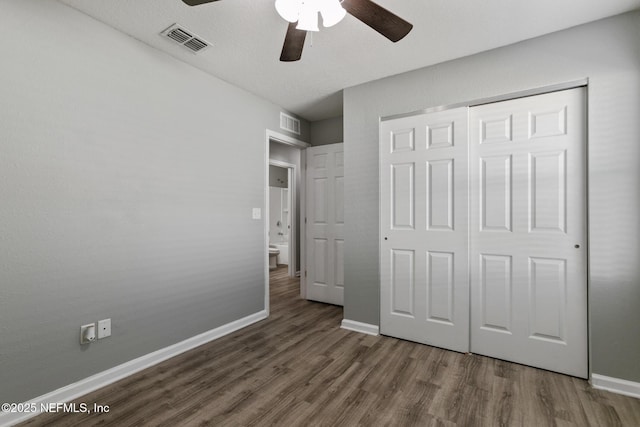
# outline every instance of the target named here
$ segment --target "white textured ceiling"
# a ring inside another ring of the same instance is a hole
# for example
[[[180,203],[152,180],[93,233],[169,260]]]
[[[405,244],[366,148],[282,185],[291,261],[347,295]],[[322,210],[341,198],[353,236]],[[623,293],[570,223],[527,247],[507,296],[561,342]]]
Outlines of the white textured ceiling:
[[[415,27],[406,38],[394,44],[348,14],[338,25],[320,31],[307,38],[302,58],[299,62],[285,63],[278,61],[288,23],[275,12],[274,0],[223,0],[191,8],[179,0],[59,0],[113,27],[204,71],[273,102],[310,121],[314,121],[342,115],[342,89],[358,84],[502,46],[639,8],[639,0],[376,0],[379,4],[412,23]],[[178,23],[212,43],[212,47],[196,55],[160,36],[160,32],[174,23]]]

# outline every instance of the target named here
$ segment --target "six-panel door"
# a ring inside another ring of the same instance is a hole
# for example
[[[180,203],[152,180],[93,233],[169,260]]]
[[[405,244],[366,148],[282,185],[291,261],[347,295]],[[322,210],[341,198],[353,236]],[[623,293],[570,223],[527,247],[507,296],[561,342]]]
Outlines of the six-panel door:
[[[423,343],[463,352],[468,351],[469,340],[468,335],[469,326],[467,180],[467,108],[462,108],[381,122],[380,128],[380,183],[381,205],[380,219],[381,253],[381,333]]]
[[[470,145],[471,223],[470,246],[472,305],[471,351],[584,378],[588,377],[587,348],[586,212],[586,128],[585,89],[575,89],[479,106],[470,109]]]
[[[306,221],[306,274],[306,295],[307,299],[343,306],[344,284],[344,165],[343,143],[307,148],[306,153],[307,158],[306,187]]]

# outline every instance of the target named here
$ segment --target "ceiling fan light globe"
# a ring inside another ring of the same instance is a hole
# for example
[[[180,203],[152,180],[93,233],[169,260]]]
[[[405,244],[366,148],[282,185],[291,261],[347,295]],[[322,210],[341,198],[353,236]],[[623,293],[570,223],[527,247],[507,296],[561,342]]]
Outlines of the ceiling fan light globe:
[[[289,22],[297,22],[299,18],[299,14],[301,7],[302,0],[275,0],[275,7],[279,15],[284,19]]]
[[[346,14],[346,10],[342,7],[339,0],[329,0],[322,3],[322,8],[320,11],[323,21],[323,27],[330,27],[337,24],[344,18]]]
[[[299,15],[298,24],[296,28],[300,30],[311,31],[319,31],[318,24],[318,8],[315,2],[311,0],[303,0]]]

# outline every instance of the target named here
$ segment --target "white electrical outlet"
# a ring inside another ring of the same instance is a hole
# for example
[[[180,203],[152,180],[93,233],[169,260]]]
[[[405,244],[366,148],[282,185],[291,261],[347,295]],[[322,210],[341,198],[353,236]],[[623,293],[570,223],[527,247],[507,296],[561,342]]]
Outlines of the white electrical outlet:
[[[252,219],[256,219],[257,220],[261,219],[261,208],[253,208],[252,213]]]
[[[111,336],[111,319],[105,319],[98,321],[98,325],[97,338],[100,339],[105,338]]]
[[[88,344],[96,340],[96,323],[82,325],[80,329],[80,344]]]

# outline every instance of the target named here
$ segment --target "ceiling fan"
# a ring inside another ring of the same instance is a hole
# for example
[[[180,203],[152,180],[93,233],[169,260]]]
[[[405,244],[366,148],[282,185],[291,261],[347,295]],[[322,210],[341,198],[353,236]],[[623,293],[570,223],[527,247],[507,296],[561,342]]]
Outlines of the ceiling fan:
[[[344,10],[373,29],[393,42],[397,42],[406,36],[412,29],[413,25],[370,0],[342,0],[341,5]],[[299,29],[298,22],[290,22],[286,34],[280,58],[280,61],[290,62],[291,61],[298,61],[301,57],[307,30]],[[195,6],[220,0],[181,0],[189,6]]]

